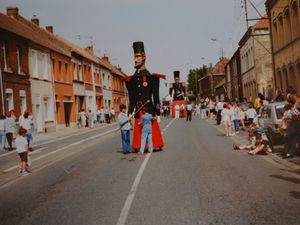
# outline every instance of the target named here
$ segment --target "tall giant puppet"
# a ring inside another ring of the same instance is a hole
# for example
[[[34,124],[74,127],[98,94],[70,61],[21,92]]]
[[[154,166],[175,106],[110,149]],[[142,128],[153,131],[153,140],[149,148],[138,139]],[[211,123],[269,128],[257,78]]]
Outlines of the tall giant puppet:
[[[172,104],[172,115],[174,118],[175,114],[175,106],[178,105],[181,107],[182,106],[186,106],[185,105],[186,103],[184,99],[185,99],[186,90],[186,86],[184,82],[180,82],[180,71],[174,71],[174,80],[175,82],[170,84],[170,86],[169,93],[171,98],[173,99]],[[184,115],[185,117],[186,113],[185,107],[184,108]]]
[[[165,79],[165,75],[155,74],[151,74],[146,68],[145,62],[146,60],[146,55],[144,50],[144,46],[143,42],[138,42],[134,42],[133,45],[135,65],[136,70],[134,74],[126,79],[125,83],[128,90],[129,98],[129,103],[128,112],[129,116],[134,115],[135,119],[134,124],[134,128],[132,148],[137,150],[141,147],[141,142],[142,126],[139,124],[142,113],[141,110],[145,105],[149,108],[150,112],[154,117],[152,124],[152,140],[154,149],[161,149],[164,145],[162,137],[160,128],[158,124],[160,121],[160,108],[159,89],[160,77]]]

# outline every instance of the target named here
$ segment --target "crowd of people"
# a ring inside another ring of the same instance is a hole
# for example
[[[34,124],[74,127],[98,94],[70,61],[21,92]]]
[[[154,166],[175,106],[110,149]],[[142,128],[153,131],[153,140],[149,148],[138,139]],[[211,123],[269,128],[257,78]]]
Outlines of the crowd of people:
[[[116,113],[113,107],[110,109],[102,107],[96,111],[96,118],[93,112],[89,109],[87,112],[83,109],[79,110],[77,116],[77,127],[80,128],[94,128],[94,124],[95,122],[102,123],[109,123],[114,122],[117,120],[115,119]]]
[[[207,98],[200,101],[200,114],[202,119],[215,118],[217,125],[222,125],[224,128],[224,135],[227,137],[238,135],[242,131],[248,131],[248,136],[249,144],[244,146],[238,146],[234,145],[234,150],[248,150],[251,155],[259,153],[266,154],[272,152],[272,145],[268,139],[267,128],[264,123],[264,115],[266,107],[269,103],[276,102],[283,102],[285,111],[281,122],[278,126],[285,143],[285,147],[282,153],[282,158],[290,158],[294,157],[297,151],[297,143],[299,148],[300,132],[300,97],[293,88],[288,88],[286,97],[282,96],[282,92],[278,91],[275,99],[273,100],[267,98],[262,94],[260,92],[254,102],[248,102],[246,98],[241,102],[236,99],[231,102],[224,102],[218,101],[216,102],[212,99]]]
[[[32,116],[30,112],[25,112],[20,116],[18,120],[19,125],[17,128],[16,122],[16,118],[14,110],[10,110],[6,115],[0,115],[0,150],[2,151],[6,150],[11,151],[14,149],[15,144],[16,151],[20,157],[19,172],[24,176],[28,175],[30,172],[28,168],[31,164],[30,154],[33,150],[32,145],[33,138],[32,131],[32,126],[33,122],[32,120]],[[14,145],[13,146],[13,141],[14,141]]]

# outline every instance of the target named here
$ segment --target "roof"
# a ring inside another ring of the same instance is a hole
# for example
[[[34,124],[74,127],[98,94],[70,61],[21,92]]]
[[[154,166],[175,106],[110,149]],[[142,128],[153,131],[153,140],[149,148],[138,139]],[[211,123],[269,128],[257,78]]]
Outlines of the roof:
[[[99,59],[99,58],[89,53],[85,50],[71,42],[57,35],[54,35],[58,40],[62,42],[70,48],[72,52],[74,52],[79,55],[95,63],[102,64],[100,65],[104,66],[102,62]]]
[[[120,68],[118,68],[112,65],[108,60],[108,59],[99,58],[98,56],[98,58],[104,66],[108,69],[114,74],[122,77],[126,77],[127,75],[120,70]]]
[[[17,19],[8,16],[2,13],[0,13],[0,29],[2,29],[8,31],[17,35],[33,42],[37,44],[48,48],[59,53],[69,56],[71,55],[70,51],[66,48],[55,43],[51,38],[51,36],[41,35],[34,27],[38,28],[38,26],[34,25],[34,26],[29,26],[29,25],[22,22],[21,20],[25,20],[20,15],[20,22],[18,18],[15,18]],[[45,29],[44,32],[48,32]]]
[[[264,17],[257,21],[257,23],[255,25],[255,29],[268,29],[269,27],[269,18],[268,20],[267,16]]]
[[[226,57],[222,57],[214,67],[212,68],[211,73],[211,74],[216,75],[224,74],[225,68],[226,64],[227,66],[228,60]]]

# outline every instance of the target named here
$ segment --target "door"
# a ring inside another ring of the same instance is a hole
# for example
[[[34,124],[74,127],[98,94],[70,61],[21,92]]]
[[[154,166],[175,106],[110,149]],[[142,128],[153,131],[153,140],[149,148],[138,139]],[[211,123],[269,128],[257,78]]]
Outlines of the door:
[[[43,119],[40,105],[38,105],[40,104],[36,105],[36,117],[37,115],[36,122],[36,128],[38,133],[41,132],[43,132]]]
[[[64,105],[65,119],[65,123],[66,127],[69,127],[70,125],[70,117],[71,107],[71,103],[66,103],[65,101]]]

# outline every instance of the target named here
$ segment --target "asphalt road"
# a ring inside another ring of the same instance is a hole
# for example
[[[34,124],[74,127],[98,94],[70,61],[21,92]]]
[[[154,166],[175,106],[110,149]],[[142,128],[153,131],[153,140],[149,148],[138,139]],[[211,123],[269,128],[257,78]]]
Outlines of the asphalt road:
[[[42,145],[37,148],[48,147],[33,155],[33,172],[30,176],[20,178],[16,171],[2,172],[1,177],[6,176],[6,180],[0,187],[0,224],[37,225],[83,225],[194,225],[226,224],[231,225],[238,224],[266,224],[271,225],[275,224],[292,225],[300,224],[300,181],[296,175],[281,166],[264,160],[263,156],[250,156],[245,152],[232,150],[233,138],[227,138],[217,129],[208,123],[194,117],[192,121],[164,119],[160,125],[164,133],[164,139],[166,146],[163,151],[139,156],[132,154],[125,156],[121,153],[120,135],[111,131],[116,127],[109,127]],[[1,171],[13,166],[12,160],[1,167]]]

